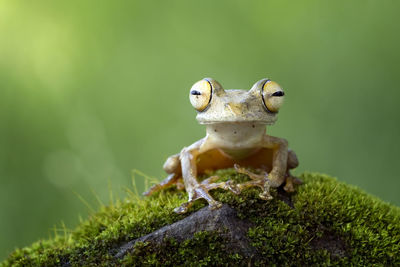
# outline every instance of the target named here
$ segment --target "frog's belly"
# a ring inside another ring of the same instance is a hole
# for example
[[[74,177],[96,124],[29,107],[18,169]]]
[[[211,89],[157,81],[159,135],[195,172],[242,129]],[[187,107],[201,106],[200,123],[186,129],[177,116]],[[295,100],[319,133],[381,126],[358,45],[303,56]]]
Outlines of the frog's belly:
[[[217,149],[210,150],[199,155],[197,159],[197,170],[199,174],[203,173],[207,170],[214,170],[218,169],[231,168],[234,164],[238,164],[244,167],[260,168],[269,171],[273,168],[272,167],[273,149],[262,148],[261,149],[243,150],[230,151]]]
[[[225,149],[219,149],[220,152],[224,155],[233,159],[234,160],[240,160],[248,157],[253,154],[257,152],[260,148],[237,149],[229,149],[223,148]]]

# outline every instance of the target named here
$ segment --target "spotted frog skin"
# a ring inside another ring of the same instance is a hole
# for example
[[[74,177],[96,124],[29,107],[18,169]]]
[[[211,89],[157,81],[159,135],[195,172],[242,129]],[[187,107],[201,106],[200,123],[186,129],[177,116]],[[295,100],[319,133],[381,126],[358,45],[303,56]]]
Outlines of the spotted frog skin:
[[[226,90],[215,80],[211,78],[206,78],[194,84],[190,91],[190,102],[197,111],[197,121],[206,126],[206,136],[189,146],[183,148],[181,152],[168,158],[162,168],[170,175],[160,183],[151,187],[144,195],[149,195],[171,185],[175,185],[180,189],[186,188],[189,197],[188,201],[175,209],[176,213],[186,213],[195,200],[203,198],[208,202],[211,208],[219,208],[222,204],[214,199],[208,192],[213,189],[220,188],[239,194],[245,188],[257,186],[261,188],[260,199],[271,200],[270,188],[276,188],[284,184],[284,190],[294,192],[294,184],[300,184],[302,181],[290,175],[289,170],[298,166],[298,161],[295,153],[288,149],[288,143],[285,139],[266,135],[266,126],[274,124],[285,95],[283,90],[277,83],[267,79],[263,79],[255,83],[250,90]],[[240,184],[235,184],[231,181],[223,182],[217,182],[218,176],[212,176],[200,182],[196,179],[198,175],[207,174],[211,170],[235,167],[237,172],[249,175],[250,181]],[[258,170],[257,173],[250,172],[249,168]]]

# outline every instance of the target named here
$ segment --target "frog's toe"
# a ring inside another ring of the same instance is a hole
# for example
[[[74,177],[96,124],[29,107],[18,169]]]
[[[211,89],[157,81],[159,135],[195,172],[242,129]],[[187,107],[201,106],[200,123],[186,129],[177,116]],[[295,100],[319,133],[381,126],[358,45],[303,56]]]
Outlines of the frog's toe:
[[[175,213],[179,214],[183,214],[187,212],[191,205],[191,202],[187,202],[185,203],[184,203],[180,206],[175,208],[174,211]]]
[[[158,191],[161,190],[162,187],[158,184],[154,185],[147,191],[142,194],[145,196],[149,196]]]
[[[238,185],[235,184],[232,180],[228,180],[225,184],[226,189],[230,190],[232,192],[237,195],[239,195],[241,192],[241,190]]]
[[[185,189],[185,185],[181,182],[177,182],[176,184],[176,188],[179,190],[184,190]]]
[[[201,182],[202,185],[209,185],[215,183],[219,178],[219,176],[211,176]]]
[[[144,196],[149,196],[156,192],[168,187],[172,185],[177,183],[177,181],[178,177],[176,173],[171,173],[173,174],[168,175],[166,179],[165,179],[159,183],[152,186],[148,191],[143,193]]]
[[[303,184],[303,181],[300,179],[296,177],[292,176],[290,177],[293,179],[293,183],[299,185]]]
[[[263,192],[260,194],[259,195],[261,199],[265,200],[269,200],[273,199],[272,195],[270,194],[271,182],[269,179],[266,179],[262,182],[264,182],[263,188]]]
[[[297,178],[292,176],[288,176],[286,179],[286,182],[284,187],[283,187],[285,191],[291,193],[295,192],[295,186],[294,188],[295,183],[297,185],[302,184],[302,182],[301,180]]]
[[[285,186],[284,185],[284,190],[289,193],[291,193],[295,191],[293,184],[293,182],[288,180],[287,179]]]
[[[217,209],[221,208],[222,207],[222,203],[218,201],[214,201],[214,202],[209,204],[210,209],[214,210]]]
[[[174,209],[175,214],[176,213],[179,214],[183,214],[187,212],[187,207],[184,207],[180,206]]]
[[[266,200],[272,200],[273,198],[269,192],[265,191],[261,193],[260,192],[259,196],[261,199]]]

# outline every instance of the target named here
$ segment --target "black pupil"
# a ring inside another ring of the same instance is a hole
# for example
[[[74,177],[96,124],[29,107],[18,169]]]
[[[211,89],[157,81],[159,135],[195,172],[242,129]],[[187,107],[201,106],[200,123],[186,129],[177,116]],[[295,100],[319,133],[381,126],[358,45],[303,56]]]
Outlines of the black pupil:
[[[192,90],[191,93],[191,95],[201,95],[201,93],[200,92],[196,90]]]
[[[278,97],[284,96],[284,92],[282,91],[278,91],[276,92],[275,92],[271,95],[274,96],[280,96]]]

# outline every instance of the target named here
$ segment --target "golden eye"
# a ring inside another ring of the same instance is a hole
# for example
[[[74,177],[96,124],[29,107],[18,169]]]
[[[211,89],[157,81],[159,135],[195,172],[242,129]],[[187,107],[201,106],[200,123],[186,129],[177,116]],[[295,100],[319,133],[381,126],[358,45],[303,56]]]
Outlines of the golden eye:
[[[262,96],[264,104],[268,111],[276,113],[277,112],[278,112],[283,103],[284,99],[284,92],[280,86],[275,82],[268,80],[267,80],[263,86],[262,91]]]
[[[212,94],[212,88],[210,83],[206,80],[201,80],[194,84],[191,89],[189,98],[192,105],[197,111],[202,111],[207,107],[211,100]]]

